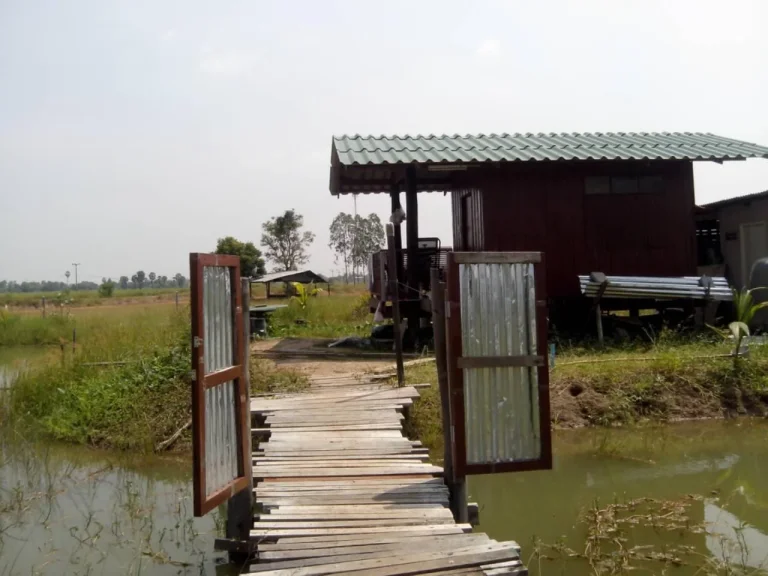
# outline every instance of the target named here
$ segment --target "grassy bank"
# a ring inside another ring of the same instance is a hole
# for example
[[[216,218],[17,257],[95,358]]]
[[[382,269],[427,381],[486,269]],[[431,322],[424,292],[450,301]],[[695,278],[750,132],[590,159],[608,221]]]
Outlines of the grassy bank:
[[[49,361],[37,369],[24,373],[5,395],[0,406],[3,422],[27,428],[29,432],[69,442],[124,449],[150,450],[159,442],[169,437],[189,419],[190,408],[189,377],[190,356],[189,317],[186,311],[177,312],[173,306],[150,310],[133,309],[129,311],[61,319],[67,335],[70,327],[77,327],[78,341],[73,351],[70,341],[62,348],[53,348]],[[36,332],[39,319],[24,318],[16,324],[17,334],[50,334],[43,330]],[[54,338],[60,326],[51,318],[46,327]]]
[[[721,357],[730,351],[728,345],[713,341],[675,338],[650,345],[633,345],[602,348],[567,346],[557,355],[555,368],[550,372],[550,389],[552,424],[557,427],[636,425],[648,421],[668,421],[748,415],[765,416],[768,412],[768,346],[752,346],[749,358],[741,358],[735,366],[732,358]],[[412,383],[430,382],[432,387],[420,391],[421,398],[412,408],[409,434],[422,440],[437,457],[442,457],[442,432],[439,397],[435,364],[428,364],[406,369],[406,379]]]

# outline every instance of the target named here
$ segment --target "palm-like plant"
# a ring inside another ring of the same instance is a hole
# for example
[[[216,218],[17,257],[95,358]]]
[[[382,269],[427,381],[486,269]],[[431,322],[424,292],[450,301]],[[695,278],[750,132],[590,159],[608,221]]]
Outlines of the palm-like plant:
[[[321,291],[311,283],[306,286],[298,282],[291,282],[295,294],[291,297],[291,302],[296,302],[302,310],[306,310],[309,302],[309,298],[316,296]]]
[[[744,338],[749,337],[750,333],[749,325],[758,311],[764,308],[768,307],[768,301],[758,303],[754,303],[753,292],[766,289],[764,287],[748,289],[744,288],[741,290],[733,289],[733,302],[735,310],[735,320],[729,324],[727,330],[710,327],[725,338],[733,336],[735,343],[733,354],[735,360],[738,356]]]

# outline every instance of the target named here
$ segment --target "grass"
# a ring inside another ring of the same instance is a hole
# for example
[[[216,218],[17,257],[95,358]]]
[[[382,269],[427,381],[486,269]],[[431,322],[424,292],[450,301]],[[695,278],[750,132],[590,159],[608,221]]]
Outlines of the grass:
[[[285,367],[275,365],[273,361],[252,356],[250,360],[249,370],[251,394],[256,395],[261,394],[299,392],[309,387],[308,377],[302,372]]]
[[[189,375],[190,355],[189,317],[187,311],[176,311],[172,305],[156,309],[130,309],[67,319],[78,329],[78,343],[73,353],[70,342],[61,348],[60,357],[36,370],[25,372],[13,385],[0,406],[4,422],[25,423],[29,429],[63,441],[122,449],[151,450],[160,441],[170,436],[188,420],[190,411]],[[93,366],[94,362],[121,362],[115,365]],[[26,318],[21,322],[36,325],[39,320]]]
[[[307,337],[330,338],[355,335],[369,336],[372,326],[372,316],[368,310],[369,293],[351,293],[349,294],[335,294],[311,298],[303,310],[295,300],[270,300],[269,303],[287,304],[287,308],[278,310],[269,317],[268,333],[273,337]]]

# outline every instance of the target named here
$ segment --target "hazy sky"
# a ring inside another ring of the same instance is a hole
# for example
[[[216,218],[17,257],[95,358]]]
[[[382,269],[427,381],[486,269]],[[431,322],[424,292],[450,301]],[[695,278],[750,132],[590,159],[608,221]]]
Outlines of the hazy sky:
[[[263,220],[295,207],[318,237],[311,251],[311,266],[322,273],[337,269],[327,245],[329,223],[338,211],[352,211],[352,197],[332,198],[328,190],[331,135],[345,133],[459,133],[577,131],[705,131],[768,145],[768,2],[642,1],[571,2],[457,1],[218,1],[0,0],[0,279],[35,280],[61,278],[71,262],[82,262],[80,279],[92,280],[144,270],[161,274],[188,273],[188,252],[213,250],[217,238],[228,234],[259,243]],[[695,164],[697,202],[768,189],[768,159],[726,164]],[[449,201],[441,195],[420,195],[420,229],[451,244]],[[357,210],[388,216],[387,196],[360,196]]]

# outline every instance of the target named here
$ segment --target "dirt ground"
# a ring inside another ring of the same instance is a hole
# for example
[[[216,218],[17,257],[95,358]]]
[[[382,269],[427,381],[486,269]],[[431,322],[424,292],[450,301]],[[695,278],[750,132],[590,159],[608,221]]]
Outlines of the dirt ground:
[[[333,340],[317,339],[289,338],[291,339],[276,339],[258,340],[252,343],[250,351],[271,361],[278,367],[282,366],[304,373],[312,380],[337,376],[354,376],[395,367],[394,355],[382,354],[380,358],[364,354],[354,350],[336,348],[328,349],[327,344]]]

